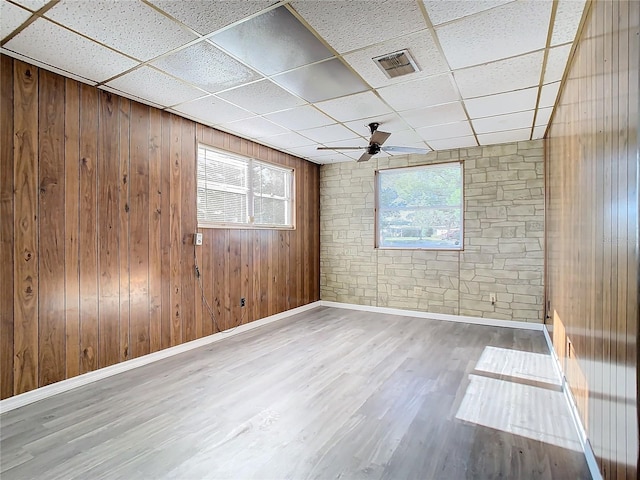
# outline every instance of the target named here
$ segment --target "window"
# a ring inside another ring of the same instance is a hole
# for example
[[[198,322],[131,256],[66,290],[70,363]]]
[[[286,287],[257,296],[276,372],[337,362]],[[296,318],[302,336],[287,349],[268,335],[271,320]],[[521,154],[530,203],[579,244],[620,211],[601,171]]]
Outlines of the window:
[[[199,226],[248,226],[293,228],[293,201],[292,197],[293,183],[293,170],[258,161],[250,158],[234,155],[205,146],[200,145],[198,149],[197,194],[197,214]]]
[[[463,176],[462,162],[455,162],[403,168],[381,170],[376,173],[376,246],[380,248],[434,249],[462,249]]]

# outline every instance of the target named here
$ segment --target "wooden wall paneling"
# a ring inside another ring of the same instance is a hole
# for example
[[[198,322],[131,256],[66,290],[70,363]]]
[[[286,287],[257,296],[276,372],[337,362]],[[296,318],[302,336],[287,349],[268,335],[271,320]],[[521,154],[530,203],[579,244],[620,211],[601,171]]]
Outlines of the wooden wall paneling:
[[[242,323],[248,323],[253,321],[251,303],[253,299],[253,285],[251,278],[252,253],[253,253],[250,230],[241,230],[241,261],[240,286],[241,296],[246,299],[246,305],[242,310]]]
[[[260,263],[258,267],[260,271],[259,300],[260,309],[259,310],[258,318],[269,316],[269,307],[268,302],[270,297],[269,296],[272,291],[272,284],[270,264],[272,260],[272,255],[270,255],[271,248],[270,245],[271,233],[265,230],[261,230],[256,232],[259,237],[260,251],[259,260],[260,258]]]
[[[79,309],[80,297],[79,274],[79,236],[80,194],[79,187],[80,165],[79,140],[80,126],[80,91],[78,82],[65,79],[65,106],[65,146],[64,159],[65,179],[64,183],[65,193],[65,254],[65,283],[64,287],[65,303],[65,378],[71,378],[78,375],[80,371],[80,324]]]
[[[604,245],[603,268],[604,280],[602,301],[604,313],[603,338],[603,362],[604,368],[601,388],[603,392],[611,392],[612,349],[611,340],[611,332],[614,327],[612,316],[614,292],[614,271],[615,265],[612,260],[612,254],[613,240],[612,236],[614,219],[612,209],[613,196],[612,187],[613,168],[615,164],[613,160],[612,140],[611,83],[611,72],[606,70],[606,65],[612,63],[612,36],[603,34],[610,28],[612,22],[610,2],[605,2],[601,18],[603,45],[603,51],[601,75],[601,96],[603,107],[603,135],[604,175],[603,179],[604,185]],[[602,450],[612,454],[602,457],[602,464],[603,474],[608,478],[615,478],[615,447],[611,445],[612,430],[611,419],[611,406],[608,399],[603,398],[602,405]]]
[[[202,336],[210,335],[217,331],[214,325],[214,320],[212,317],[212,312],[208,309],[213,306],[214,301],[213,288],[213,280],[214,276],[213,267],[213,240],[212,229],[208,228],[200,228],[197,230],[203,234],[203,245],[195,250],[197,255],[200,268],[200,284],[196,284],[196,296],[200,303],[200,307],[202,327]],[[206,145],[214,146],[213,129],[205,126],[197,125],[197,141]],[[203,296],[206,300],[208,306],[206,306]]]
[[[171,344],[172,305],[171,300],[171,258],[171,181],[172,169],[171,146],[172,142],[171,127],[172,122],[170,114],[163,112],[161,119],[162,137],[161,141],[160,180],[161,199],[160,210],[160,255],[161,301],[161,349],[168,348]]]
[[[276,313],[276,306],[278,292],[277,287],[277,263],[278,259],[277,240],[273,231],[269,230],[263,230],[263,249],[263,259],[267,259],[266,266],[266,275],[268,279],[264,300],[265,308],[263,316],[269,316]]]
[[[304,246],[306,238],[304,234],[304,224],[305,220],[304,209],[305,204],[303,196],[305,187],[304,182],[304,171],[306,168],[299,164],[295,172],[296,178],[296,233],[297,237],[296,248],[296,276],[299,280],[297,285],[296,294],[296,303],[299,305],[304,304],[303,295],[304,297],[304,286],[305,282],[304,277]]]
[[[240,308],[240,298],[245,294],[242,290],[241,272],[242,266],[241,252],[242,250],[242,230],[236,229],[230,229],[228,241],[229,243],[229,251],[228,280],[227,280],[229,295],[228,297],[230,314],[230,328],[239,325],[246,307]],[[238,143],[238,148],[241,146]]]
[[[250,269],[252,278],[252,300],[250,305],[251,311],[251,318],[255,320],[260,318],[261,306],[261,286],[263,283],[261,280],[261,251],[262,253],[260,232],[252,229],[249,233],[252,252],[251,265]]]
[[[621,13],[628,22],[621,25],[628,28],[625,40],[627,68],[620,71],[628,71],[628,79],[621,84],[621,91],[627,91],[627,99],[628,116],[620,121],[620,126],[628,125],[626,143],[626,178],[628,183],[626,187],[627,219],[627,235],[625,243],[627,254],[627,286],[637,285],[637,288],[627,288],[627,321],[624,329],[625,333],[626,356],[625,361],[625,397],[629,405],[635,405],[637,409],[630,408],[626,409],[626,452],[627,480],[635,479],[640,469],[640,437],[640,414],[638,390],[640,389],[640,358],[638,348],[638,341],[640,337],[640,297],[639,258],[640,244],[638,218],[640,210],[639,171],[638,159],[640,158],[639,139],[640,98],[638,90],[640,67],[640,1],[624,2],[627,14]],[[625,101],[622,94],[620,100]]]
[[[0,276],[3,280],[3,286],[0,290],[0,399],[8,398],[14,394],[14,374],[13,369],[14,349],[14,200],[14,77],[13,60],[6,56],[1,56],[0,63],[0,169],[3,173],[0,177],[0,228]]]
[[[573,65],[550,130],[547,180],[549,184],[548,235],[549,291],[552,304],[566,326],[566,333],[572,347],[566,354],[574,369],[566,372],[568,381],[577,401],[604,478],[637,478],[638,462],[638,304],[638,139],[638,23],[640,18],[638,2],[595,2],[582,35]],[[554,345],[562,356],[562,338],[555,342],[556,332],[554,328]]]
[[[181,182],[182,196],[181,217],[182,239],[181,251],[182,255],[182,268],[181,272],[182,284],[182,316],[184,332],[184,341],[190,341],[196,339],[196,321],[195,308],[196,310],[194,252],[193,235],[196,231],[196,172],[195,168],[196,162],[196,138],[195,123],[188,121],[182,121],[182,160]]]
[[[14,394],[22,393],[38,386],[38,245],[38,131],[38,69],[25,63],[15,61],[14,66],[14,186],[15,190],[14,205],[14,374]]]
[[[120,228],[120,186],[119,182],[120,172],[120,131],[119,122],[120,112],[119,97],[104,91],[99,91],[99,134],[97,167],[98,189],[98,220],[99,308],[99,347],[98,364],[100,368],[120,362],[120,267],[119,250]]]
[[[38,97],[38,69],[2,55],[2,166],[10,174],[0,181],[0,210],[9,221],[2,224],[3,262],[11,271],[2,275],[13,294],[0,296],[3,305],[0,344],[0,393],[3,398],[35,388],[40,384],[70,377],[211,333],[216,329],[204,305],[195,275],[192,236],[196,229],[196,140],[277,164],[293,166],[296,172],[296,230],[203,229],[205,245],[198,251],[205,293],[216,311],[218,327],[224,329],[271,315],[316,299],[314,274],[315,212],[318,167],[259,144],[224,133],[50,73],[42,73],[42,94]],[[41,294],[38,290],[39,274],[48,282]],[[239,307],[240,296],[247,298],[247,307]],[[38,261],[45,270],[38,273]],[[54,323],[54,311],[61,313]],[[38,336],[38,321],[43,329]]]
[[[311,248],[309,234],[311,227],[311,218],[308,217],[306,222],[303,223],[303,233],[308,240],[304,242],[303,249],[303,266],[304,268],[303,275],[306,280],[310,278],[312,258],[310,248]],[[310,168],[304,168],[304,183],[302,200],[304,205],[309,205],[310,199]],[[311,296],[310,281],[305,281],[304,284],[303,299],[303,303],[308,303]]]
[[[98,91],[86,85],[80,85],[80,201],[82,206],[80,210],[79,259],[80,299],[80,343],[81,357],[80,374],[97,369],[99,363],[98,354],[99,329],[98,314],[98,232],[97,223],[98,219],[97,204],[98,200],[97,187],[97,157],[99,124],[98,105]]]
[[[156,352],[162,348],[162,244],[161,220],[166,213],[162,211],[163,187],[161,179],[162,145],[162,112],[156,109],[150,109],[149,132],[149,308],[149,334],[150,352]]]
[[[119,157],[119,230],[120,234],[118,247],[119,251],[119,288],[120,292],[119,331],[119,356],[121,362],[130,358],[131,353],[130,302],[130,185],[131,178],[130,165],[130,135],[131,113],[131,101],[120,97],[119,124],[119,144],[120,148]]]
[[[211,335],[216,332],[215,323],[212,317],[212,312],[208,309],[213,307],[215,301],[214,292],[214,265],[213,244],[214,238],[212,229],[202,229],[203,233],[203,245],[198,250],[201,274],[202,291],[197,291],[200,296],[204,295],[208,304],[208,307],[203,304],[203,336]]]
[[[225,284],[228,289],[227,276],[227,261],[228,257],[225,253],[227,248],[228,240],[228,230],[224,229],[214,229],[212,232],[212,246],[211,255],[213,258],[213,286],[214,298],[212,306],[218,328],[223,330],[227,328],[228,322],[228,302],[225,293]]]
[[[170,189],[170,255],[171,311],[171,328],[170,335],[171,347],[183,343],[182,314],[181,307],[182,301],[181,266],[182,260],[181,251],[182,247],[181,224],[181,209],[182,205],[181,194],[182,141],[181,117],[171,114],[171,128],[170,132],[171,138],[170,150],[171,166]]]
[[[38,158],[39,197],[38,248],[39,271],[38,285],[38,320],[39,386],[47,385],[64,379],[66,375],[65,320],[64,322],[65,302],[64,290],[65,286],[65,211],[64,130],[65,84],[64,78],[41,69],[39,73]]]
[[[150,252],[149,229],[149,133],[150,107],[135,103],[131,103],[130,186],[130,306],[131,329],[130,336],[131,342],[130,346],[132,359],[150,353],[149,324],[149,258]]]
[[[196,338],[201,338],[205,329],[204,322],[204,305],[202,293],[200,286],[202,281],[201,274],[202,276],[201,265],[199,265],[200,273],[195,275],[193,283],[195,306],[195,318]],[[198,163],[197,159],[198,153],[198,145],[203,136],[203,131],[204,127],[199,124],[195,124],[196,134],[196,141],[194,153],[194,192],[195,197],[194,199],[195,211],[194,209],[195,223],[194,232],[202,233],[202,229],[198,229],[197,210],[197,169]],[[197,256],[202,257],[201,252],[204,249],[194,246],[194,261]]]

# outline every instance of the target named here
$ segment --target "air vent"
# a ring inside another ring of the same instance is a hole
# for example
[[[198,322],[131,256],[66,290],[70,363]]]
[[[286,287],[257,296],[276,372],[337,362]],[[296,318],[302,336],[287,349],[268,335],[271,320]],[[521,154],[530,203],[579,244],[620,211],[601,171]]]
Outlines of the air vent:
[[[382,70],[388,78],[394,78],[412,73],[418,71],[418,69],[415,62],[406,49],[399,51],[372,58]]]

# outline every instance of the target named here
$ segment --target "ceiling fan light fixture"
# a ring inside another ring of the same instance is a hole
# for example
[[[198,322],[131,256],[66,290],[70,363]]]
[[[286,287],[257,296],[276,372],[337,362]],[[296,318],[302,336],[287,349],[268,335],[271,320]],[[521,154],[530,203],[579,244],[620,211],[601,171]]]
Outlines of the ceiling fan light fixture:
[[[373,58],[373,60],[388,78],[394,78],[416,72],[419,70],[414,60],[407,49],[402,50],[376,57]]]

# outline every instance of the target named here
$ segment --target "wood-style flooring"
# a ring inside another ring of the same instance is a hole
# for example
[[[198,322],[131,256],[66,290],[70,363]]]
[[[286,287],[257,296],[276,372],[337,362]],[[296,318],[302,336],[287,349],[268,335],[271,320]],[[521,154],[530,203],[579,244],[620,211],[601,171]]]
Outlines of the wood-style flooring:
[[[387,479],[581,479],[590,477],[541,332],[490,327],[321,307],[6,413],[0,417],[0,476],[2,480],[27,479]]]

